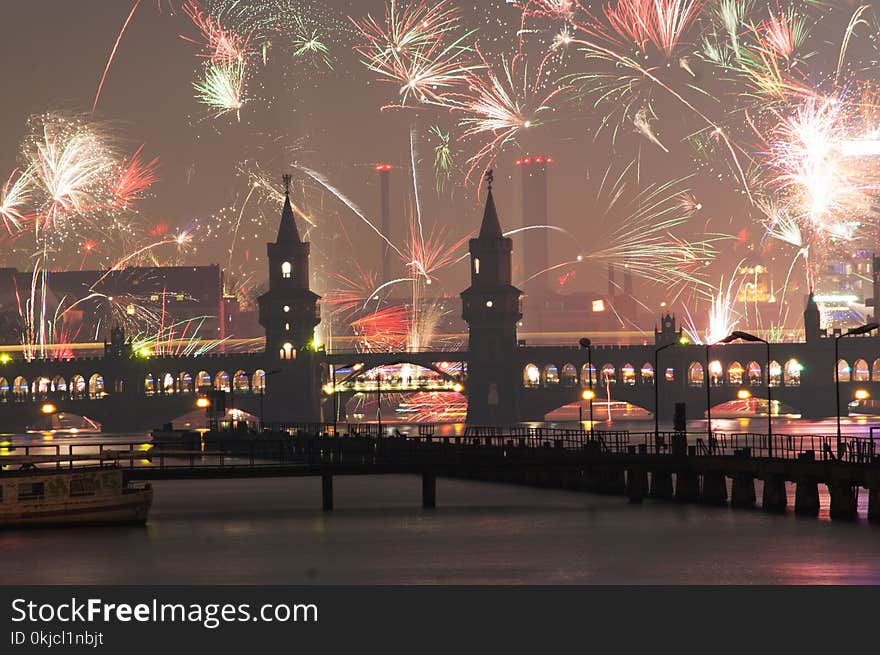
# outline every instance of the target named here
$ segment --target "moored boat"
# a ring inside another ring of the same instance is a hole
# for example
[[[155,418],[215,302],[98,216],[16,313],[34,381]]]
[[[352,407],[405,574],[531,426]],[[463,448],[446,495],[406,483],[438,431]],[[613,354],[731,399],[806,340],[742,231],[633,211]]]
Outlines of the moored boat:
[[[75,467],[64,469],[37,468],[29,463],[19,469],[0,471],[0,528],[27,526],[146,523],[154,492],[149,484],[134,485],[126,480],[122,469],[105,466]]]

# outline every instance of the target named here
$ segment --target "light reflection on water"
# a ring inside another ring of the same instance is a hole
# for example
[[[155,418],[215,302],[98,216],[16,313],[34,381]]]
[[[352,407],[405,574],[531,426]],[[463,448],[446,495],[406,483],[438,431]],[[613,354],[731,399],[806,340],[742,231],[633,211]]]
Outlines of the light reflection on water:
[[[624,498],[508,485],[442,479],[438,483],[438,510],[420,509],[420,480],[411,476],[362,476],[335,480],[335,510],[331,515],[320,512],[320,483],[314,479],[270,479],[155,483],[156,497],[147,527],[0,530],[0,551],[12,565],[4,570],[5,584],[248,584],[276,584],[593,583],[880,584],[880,529],[865,522],[867,495],[862,491],[859,499],[860,523],[844,524],[828,521],[828,492],[820,485],[820,520],[743,511],[647,501],[641,505],[629,505]],[[774,431],[833,435],[836,421],[806,421],[774,418]],[[712,423],[717,431],[762,432],[767,420],[721,419]],[[644,432],[654,429],[651,421],[614,422],[608,429]],[[51,443],[81,443],[95,438],[56,435]],[[45,443],[40,435],[18,435],[12,443]],[[463,426],[443,426],[437,434],[459,434]],[[868,429],[854,420],[846,432]],[[691,423],[693,431],[705,430],[705,421]],[[415,426],[396,426],[398,430],[417,433]],[[794,502],[794,486],[788,486],[789,504]]]

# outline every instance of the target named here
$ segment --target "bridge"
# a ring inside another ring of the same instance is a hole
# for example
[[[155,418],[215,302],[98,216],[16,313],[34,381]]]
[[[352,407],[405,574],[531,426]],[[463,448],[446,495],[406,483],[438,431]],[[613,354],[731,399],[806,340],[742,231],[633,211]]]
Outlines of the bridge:
[[[587,388],[598,398],[638,405],[668,420],[677,404],[684,404],[692,419],[720,403],[749,397],[757,407],[772,394],[772,411],[794,411],[809,419],[835,416],[839,380],[841,413],[846,414],[852,402],[880,396],[880,336],[847,337],[821,330],[819,311],[812,297],[806,302],[803,342],[770,344],[769,358],[763,344],[746,343],[706,346],[686,343],[672,315],[663,316],[653,344],[636,346],[532,346],[516,338],[524,294],[510,284],[512,242],[503,235],[490,188],[479,235],[469,243],[471,284],[462,294],[462,314],[470,329],[467,351],[331,352],[313,347],[315,327],[321,322],[319,297],[309,289],[309,244],[300,239],[287,196],[276,243],[268,244],[269,291],[260,298],[260,320],[266,332],[265,351],[247,354],[215,354],[199,356],[155,356],[136,352],[119,328],[110,333],[103,357],[32,359],[9,355],[0,358],[0,413],[6,431],[19,431],[35,423],[48,404],[56,412],[83,415],[100,422],[106,432],[155,428],[195,408],[197,398],[217,392],[226,396],[225,405],[272,421],[327,422],[345,420],[343,400],[358,394],[459,393],[467,399],[469,424],[507,425],[542,420],[555,409],[582,401]]]
[[[85,464],[122,466],[130,480],[208,479],[255,477],[321,477],[324,511],[333,509],[333,476],[401,474],[422,476],[423,505],[430,508],[436,505],[436,478],[444,476],[624,495],[633,503],[650,498],[752,509],[757,503],[756,480],[762,481],[761,508],[767,512],[786,512],[789,507],[787,485],[795,484],[794,512],[800,515],[815,516],[820,512],[818,484],[829,486],[831,519],[857,519],[859,488],[868,490],[868,520],[880,523],[880,444],[869,438],[786,435],[688,435],[684,433],[638,434],[576,430],[472,428],[462,437],[436,437],[426,428],[418,437],[351,434],[334,435],[330,425],[306,432],[289,428],[255,436],[220,432],[182,437],[178,444],[125,441],[26,446],[4,456],[5,464],[27,463],[58,468]]]

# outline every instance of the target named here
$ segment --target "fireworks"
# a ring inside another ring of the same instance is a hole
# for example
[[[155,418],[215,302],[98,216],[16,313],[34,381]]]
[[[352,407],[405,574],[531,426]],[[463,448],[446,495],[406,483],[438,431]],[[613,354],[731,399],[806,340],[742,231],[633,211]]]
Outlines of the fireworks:
[[[17,169],[12,172],[4,185],[0,189],[0,216],[7,231],[11,234],[20,230],[27,219],[27,209],[31,200],[31,192],[29,187],[31,180],[31,170],[20,171]]]
[[[214,112],[214,118],[234,111],[237,117],[244,103],[245,64],[243,60],[233,60],[213,63],[206,69],[204,79],[198,82],[194,82],[193,86],[196,91],[196,98]]]

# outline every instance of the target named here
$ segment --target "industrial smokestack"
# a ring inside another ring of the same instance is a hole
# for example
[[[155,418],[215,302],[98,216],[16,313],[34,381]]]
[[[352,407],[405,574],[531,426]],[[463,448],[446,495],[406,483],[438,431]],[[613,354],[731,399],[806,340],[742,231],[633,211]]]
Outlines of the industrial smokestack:
[[[393,241],[391,221],[390,190],[390,174],[394,167],[390,164],[378,164],[374,167],[379,176],[381,229],[383,234],[389,241]],[[391,265],[391,256],[390,247],[387,241],[381,240],[381,251],[382,283],[386,283],[392,280]]]
[[[537,156],[522,158],[516,162],[522,172],[522,205],[523,227],[549,225],[548,202],[548,166],[553,163],[552,157]],[[527,295],[545,296],[549,288],[547,275],[538,275],[549,268],[549,232],[545,229],[527,230],[524,235],[523,270],[527,282],[524,289]]]

